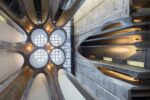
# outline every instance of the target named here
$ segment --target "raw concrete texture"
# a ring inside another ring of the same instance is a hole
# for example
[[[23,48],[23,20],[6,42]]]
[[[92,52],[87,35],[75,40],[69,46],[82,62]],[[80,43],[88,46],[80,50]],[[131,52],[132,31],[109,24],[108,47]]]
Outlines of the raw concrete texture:
[[[77,78],[86,89],[98,100],[128,100],[129,96],[129,90],[134,86],[132,85],[121,81],[107,76],[100,72],[96,67],[86,60],[81,60],[83,59],[79,53],[78,55],[78,47],[82,42],[85,39],[91,35],[92,35],[100,31],[99,27],[100,28],[106,23],[110,21],[129,17],[129,4],[130,0],[86,0],[74,17],[74,24],[75,34],[74,32],[75,38],[75,59],[76,67],[75,65],[76,71],[75,69],[76,76]]]
[[[85,2],[78,11],[74,17],[75,29],[75,35],[83,34],[90,30],[101,26],[105,23],[109,21],[118,19],[128,17],[129,15],[129,0],[93,0],[95,1],[91,0],[85,0]]]
[[[96,68],[96,66],[95,66],[86,60],[85,60],[78,58],[78,60],[76,62],[78,67],[76,69],[76,74],[78,79],[89,91],[93,95],[98,99],[107,100],[127,100],[127,98],[129,98],[128,92],[133,86],[134,88],[134,86],[125,82],[121,81],[117,79],[112,78],[105,75]]]

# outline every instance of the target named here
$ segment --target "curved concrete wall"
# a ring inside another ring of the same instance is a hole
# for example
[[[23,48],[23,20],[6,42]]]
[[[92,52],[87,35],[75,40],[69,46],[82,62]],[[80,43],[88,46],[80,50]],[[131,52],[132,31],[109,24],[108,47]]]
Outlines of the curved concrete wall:
[[[75,53],[75,64],[76,62],[75,71],[76,77],[89,92],[98,100],[127,100],[128,96],[128,86],[127,88],[119,89],[123,87],[122,86],[116,85],[114,79],[112,83],[109,78],[99,71],[98,71],[96,67],[80,57],[82,56],[77,53],[78,48],[79,44],[85,39],[90,36],[92,36],[98,32],[100,32],[100,28],[106,23],[110,21],[129,17],[129,6],[130,0],[85,0],[85,2],[81,7],[74,17],[74,21],[75,49],[76,50]],[[122,92],[119,91],[124,91]]]
[[[70,81],[65,75],[65,72],[62,70],[60,70],[58,74],[59,83],[62,91],[65,98],[65,100],[85,100],[85,99],[82,95],[77,89]]]
[[[38,74],[40,75],[36,76],[35,80],[34,80],[29,93],[27,100],[50,100],[49,96],[48,83],[44,74]]]
[[[6,41],[9,42],[22,42],[26,40],[26,39],[25,35],[24,35],[13,28],[7,24],[8,23],[2,22],[0,20],[0,40]]]
[[[21,69],[22,66],[24,62],[24,60],[23,56],[19,55],[21,54],[14,53],[0,52],[0,82],[4,80],[10,75],[16,71],[16,70]]]
[[[4,50],[2,51],[0,51],[0,82],[2,81],[10,75],[17,70],[21,68],[24,62],[24,60],[23,56],[20,55],[16,53],[8,53]],[[11,27],[5,22],[0,21],[0,40],[10,42],[21,42],[26,40],[24,39],[26,39],[24,35],[20,33],[13,28]]]

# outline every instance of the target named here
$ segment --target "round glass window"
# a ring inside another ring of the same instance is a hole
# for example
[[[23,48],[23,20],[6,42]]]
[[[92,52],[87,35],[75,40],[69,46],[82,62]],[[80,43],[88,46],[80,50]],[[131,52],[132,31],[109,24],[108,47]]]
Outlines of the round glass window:
[[[41,49],[37,49],[39,50],[34,51],[31,55],[29,59],[30,64],[35,68],[41,68],[45,66],[48,62],[48,54],[45,50]]]
[[[42,29],[36,29],[32,32],[31,36],[31,40],[33,44],[39,47],[41,47],[45,45],[46,45],[46,44],[48,40],[47,41],[47,36],[46,32]]]
[[[51,61],[56,65],[60,65],[64,63],[65,59],[65,55],[63,51],[60,49],[53,49],[51,53],[50,54]]]
[[[57,47],[63,45],[66,40],[66,35],[65,31],[58,29],[59,30],[55,30],[50,37],[50,41],[53,46]]]

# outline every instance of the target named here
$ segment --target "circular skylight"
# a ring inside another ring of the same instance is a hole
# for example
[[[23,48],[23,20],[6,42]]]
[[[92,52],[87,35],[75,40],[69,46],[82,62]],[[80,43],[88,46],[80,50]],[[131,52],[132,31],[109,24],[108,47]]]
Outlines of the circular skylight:
[[[41,47],[45,45],[46,45],[47,41],[47,36],[46,32],[42,29],[36,29],[32,32],[31,36],[31,40],[33,44],[39,47]]]
[[[39,49],[37,50],[31,54],[30,58],[29,59],[30,64],[35,68],[41,68],[45,66],[47,64],[48,60],[48,55],[46,51],[42,49]]]
[[[59,29],[57,30],[55,30],[52,34],[50,38],[50,41],[53,46],[57,47],[63,45],[66,39],[66,35],[64,31]]]
[[[64,52],[60,49],[53,49],[50,55],[50,57],[52,61],[55,65],[59,65],[63,64],[63,63],[65,60],[65,56]]]

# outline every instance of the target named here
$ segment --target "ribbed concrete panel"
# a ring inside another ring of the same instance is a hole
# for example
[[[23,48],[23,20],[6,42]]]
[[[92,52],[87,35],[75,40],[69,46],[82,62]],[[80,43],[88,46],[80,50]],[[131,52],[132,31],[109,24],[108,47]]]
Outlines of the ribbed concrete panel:
[[[129,84],[125,82],[109,77],[105,75],[101,72],[98,70],[97,70],[96,66],[95,66],[89,62],[85,60],[82,60],[79,58],[78,57],[77,63],[78,61],[77,66],[78,66],[76,70],[77,73],[76,74],[78,79],[82,84],[83,82],[83,86],[85,86],[89,91],[90,92],[97,98],[106,98],[103,100],[110,100],[107,98],[112,98],[112,100],[116,100],[121,98],[123,100],[127,100],[125,99],[129,98],[129,94],[128,91],[133,87],[135,87],[131,84]],[[80,61],[79,63],[79,59],[80,59]]]

